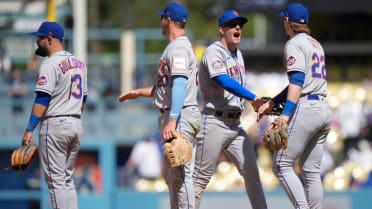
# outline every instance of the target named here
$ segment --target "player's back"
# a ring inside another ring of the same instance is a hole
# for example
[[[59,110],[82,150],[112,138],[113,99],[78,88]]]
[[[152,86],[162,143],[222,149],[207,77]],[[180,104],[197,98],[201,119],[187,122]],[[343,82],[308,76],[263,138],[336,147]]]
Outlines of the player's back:
[[[325,54],[323,49],[320,43],[308,34],[303,33],[299,33],[287,42],[285,47],[286,49],[285,51],[286,63],[288,71],[300,71],[305,73],[305,79],[301,95],[313,94],[327,96],[327,82],[325,62]]]
[[[84,95],[87,95],[87,70],[84,64],[77,58],[65,51],[60,51],[53,54],[41,64],[39,72],[39,77],[35,91],[40,91],[50,94],[51,98],[45,117],[60,115],[80,115],[83,98]]]

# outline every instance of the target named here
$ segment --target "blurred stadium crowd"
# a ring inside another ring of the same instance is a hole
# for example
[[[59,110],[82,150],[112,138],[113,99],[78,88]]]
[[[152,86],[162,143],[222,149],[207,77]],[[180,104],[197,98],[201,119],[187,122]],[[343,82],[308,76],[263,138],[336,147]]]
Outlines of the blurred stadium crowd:
[[[372,186],[372,76],[359,83],[329,83],[329,90],[328,101],[333,111],[333,125],[325,146],[322,165],[322,174],[325,191],[341,191]],[[148,134],[143,134],[143,140],[130,142],[126,151],[126,159],[122,159],[118,166],[118,184],[123,187],[130,186],[142,191],[162,191],[167,188],[161,176],[161,153],[159,147],[159,137],[156,131],[156,122],[157,113],[153,111],[151,100],[138,102],[139,104],[130,103],[120,108],[115,101],[119,89],[104,89],[100,91],[90,91],[90,96],[87,105],[88,111],[84,114],[85,138],[89,140],[98,136],[119,138],[123,135],[130,133],[129,122],[133,127],[144,126]],[[2,64],[1,73],[1,111],[9,120],[1,120],[1,137],[16,137],[23,133],[25,124],[34,95],[33,92],[36,70],[41,61],[32,55],[27,64],[25,69],[12,68],[11,61],[3,52],[2,63],[8,63],[8,70]],[[268,116],[258,124],[256,120],[256,114],[248,103],[247,108],[242,118],[242,122],[256,147],[261,177],[265,189],[271,190],[277,188],[278,182],[271,170],[271,153],[264,149],[262,145],[262,136],[263,130],[274,116]],[[221,155],[218,170],[207,189],[220,191],[243,190],[244,186],[242,179],[235,168],[224,155]],[[274,96],[277,90],[286,85],[286,74],[280,73],[259,73],[248,70],[247,77],[250,88],[260,96]],[[147,126],[142,124],[143,121],[155,121]],[[142,130],[131,130],[136,133]],[[126,122],[122,123],[124,115]],[[132,118],[128,112],[132,112]]]

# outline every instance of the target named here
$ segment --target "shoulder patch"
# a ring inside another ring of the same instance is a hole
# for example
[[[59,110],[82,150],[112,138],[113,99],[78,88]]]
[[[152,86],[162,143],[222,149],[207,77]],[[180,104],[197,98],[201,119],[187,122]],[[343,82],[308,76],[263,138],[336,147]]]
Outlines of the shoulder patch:
[[[186,58],[184,57],[174,57],[173,59],[173,63],[172,70],[185,70],[186,68]]]
[[[212,67],[216,70],[222,69],[224,65],[223,64],[222,60],[218,59],[220,58],[216,58],[214,59],[213,59],[212,63]]]
[[[296,60],[296,56],[293,54],[291,54],[287,57],[286,62],[287,67],[291,66],[295,64],[297,59]]]
[[[48,80],[48,76],[45,74],[40,74],[38,77],[37,81],[37,85],[42,86],[47,84]]]

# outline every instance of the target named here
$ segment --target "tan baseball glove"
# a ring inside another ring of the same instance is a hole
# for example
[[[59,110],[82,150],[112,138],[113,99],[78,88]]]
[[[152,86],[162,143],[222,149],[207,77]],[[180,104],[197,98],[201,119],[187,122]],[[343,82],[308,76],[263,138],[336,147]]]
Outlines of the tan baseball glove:
[[[13,152],[11,156],[11,164],[10,168],[11,168],[17,171],[23,172],[27,167],[33,158],[37,149],[37,146],[36,142],[30,141],[31,142],[27,145],[24,145],[20,148],[19,148],[14,151]]]
[[[264,133],[264,138],[265,148],[272,151],[277,151],[281,149],[285,149],[287,145],[288,126],[287,122],[281,119],[277,118],[271,123],[269,125],[265,130]]]
[[[163,144],[162,150],[164,157],[164,159],[168,167],[174,167],[183,165],[189,161],[191,157],[192,153],[192,148],[190,144],[188,142],[187,138],[180,133],[176,131],[177,138],[175,138]]]

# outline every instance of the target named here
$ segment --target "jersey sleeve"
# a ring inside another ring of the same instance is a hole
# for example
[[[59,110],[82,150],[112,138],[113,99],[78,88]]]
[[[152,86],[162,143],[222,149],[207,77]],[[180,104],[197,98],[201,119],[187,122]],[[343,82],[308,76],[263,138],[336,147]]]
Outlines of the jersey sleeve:
[[[226,67],[226,66],[223,60],[224,60],[222,54],[215,50],[208,50],[203,56],[201,61],[204,66],[208,69],[210,78],[212,78],[216,77],[220,75],[227,74]]]
[[[46,62],[42,63],[39,69],[38,76],[36,84],[35,92],[44,92],[52,96],[54,89],[56,85],[57,75],[57,73],[53,66],[49,63]]]
[[[170,72],[171,76],[184,76],[188,78],[188,74],[189,58],[187,51],[185,47],[179,46],[169,50],[167,54],[166,61],[168,64],[168,68]]]
[[[285,64],[288,72],[295,71],[297,71],[305,73],[306,68],[305,59],[305,55],[303,50],[294,42],[290,42],[286,44],[285,49]]]

